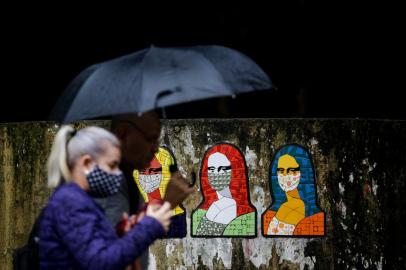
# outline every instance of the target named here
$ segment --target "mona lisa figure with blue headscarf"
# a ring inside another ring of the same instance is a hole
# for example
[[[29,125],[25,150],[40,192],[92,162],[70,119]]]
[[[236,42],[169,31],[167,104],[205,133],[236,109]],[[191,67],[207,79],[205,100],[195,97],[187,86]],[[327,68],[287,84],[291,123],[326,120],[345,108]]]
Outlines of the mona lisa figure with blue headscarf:
[[[262,232],[264,236],[324,236],[324,213],[316,203],[316,190],[314,169],[311,160],[310,153],[300,145],[292,144],[284,146],[277,152],[271,165],[271,174],[270,181],[272,198],[273,204],[262,214]]]

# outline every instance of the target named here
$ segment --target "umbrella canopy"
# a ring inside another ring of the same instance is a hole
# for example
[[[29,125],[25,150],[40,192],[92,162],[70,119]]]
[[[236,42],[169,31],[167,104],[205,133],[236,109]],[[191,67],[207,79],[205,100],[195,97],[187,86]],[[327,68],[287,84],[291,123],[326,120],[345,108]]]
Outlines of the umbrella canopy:
[[[80,73],[71,83],[58,101],[50,118],[66,123],[79,120],[128,113],[140,113],[157,108],[213,97],[230,96],[250,91],[271,89],[271,81],[258,65],[245,55],[235,50],[220,46],[203,46],[164,48],[152,46],[146,49],[105,62],[91,66]]]

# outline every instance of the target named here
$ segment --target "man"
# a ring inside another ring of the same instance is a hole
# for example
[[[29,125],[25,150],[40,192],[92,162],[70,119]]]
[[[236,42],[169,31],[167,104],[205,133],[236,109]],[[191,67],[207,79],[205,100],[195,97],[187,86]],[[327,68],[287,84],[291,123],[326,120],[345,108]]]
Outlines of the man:
[[[125,180],[120,187],[120,191],[113,196],[103,199],[96,199],[97,203],[104,209],[107,218],[115,229],[123,219],[128,217],[127,213],[131,215],[137,214],[140,204],[140,197],[138,189],[132,177],[134,169],[143,169],[147,167],[158,149],[161,125],[157,114],[153,111],[144,113],[140,116],[133,114],[125,114],[113,117],[111,125],[111,131],[117,136],[121,143],[122,158],[120,168],[125,176]],[[141,266],[139,260],[137,263],[139,269],[146,269],[148,264],[148,251],[141,256]]]
[[[107,218],[116,229],[119,223],[130,216],[137,214],[139,207],[142,202],[138,188],[133,178],[133,174],[134,170],[141,170],[148,167],[159,147],[159,140],[161,128],[159,117],[154,111],[148,111],[139,116],[135,114],[125,114],[116,116],[112,119],[111,130],[118,138],[121,143],[122,158],[120,168],[125,176],[125,180],[122,184],[118,193],[105,199],[97,199],[97,201],[104,210]],[[180,173],[175,173],[171,175],[171,181],[183,181],[185,180]],[[148,262],[148,251],[142,257],[142,269],[146,269]],[[130,225],[126,227],[127,231],[136,222],[132,217],[129,221]],[[194,188],[187,189],[186,187],[182,190],[187,190],[187,194],[194,192]]]
[[[107,218],[114,227],[123,219],[123,213],[136,214],[138,210],[140,197],[138,189],[132,177],[134,169],[143,169],[148,166],[158,148],[159,144],[160,128],[161,128],[159,118],[155,112],[147,112],[139,116],[132,114],[128,114],[117,116],[112,119],[111,130],[118,138],[121,142],[122,158],[120,167],[124,174],[125,179],[120,188],[120,192],[113,196],[103,199],[97,199],[97,201],[104,210]]]

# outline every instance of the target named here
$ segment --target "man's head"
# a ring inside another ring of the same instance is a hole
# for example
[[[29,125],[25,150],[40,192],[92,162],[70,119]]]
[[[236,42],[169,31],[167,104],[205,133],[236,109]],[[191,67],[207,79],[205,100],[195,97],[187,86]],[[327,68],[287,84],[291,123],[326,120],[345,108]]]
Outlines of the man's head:
[[[114,117],[112,121],[112,132],[118,137],[121,142],[122,152],[122,165],[131,169],[138,169],[140,170],[148,167],[155,154],[158,150],[159,145],[160,129],[161,128],[159,118],[157,114],[153,112],[147,112],[139,116],[135,114],[127,114]]]

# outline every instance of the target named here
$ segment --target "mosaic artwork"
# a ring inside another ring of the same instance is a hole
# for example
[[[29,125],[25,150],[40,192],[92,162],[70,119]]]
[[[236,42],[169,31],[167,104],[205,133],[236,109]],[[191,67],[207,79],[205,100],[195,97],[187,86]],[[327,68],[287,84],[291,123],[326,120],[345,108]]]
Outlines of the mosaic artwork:
[[[191,223],[192,231],[191,233],[192,237],[256,237],[256,210],[249,200],[249,191],[246,162],[242,153],[236,146],[228,143],[222,143],[209,148],[204,155],[201,163],[200,174],[200,189],[203,199],[199,206],[193,211]]]
[[[272,199],[272,205],[262,214],[262,235],[272,237],[305,237],[324,236],[325,228],[325,217],[324,213],[317,204],[317,199],[315,177],[315,173],[310,154],[306,149],[299,145],[294,144],[290,144],[284,146],[277,151],[271,164],[270,175],[270,183]]]
[[[164,198],[165,192],[170,179],[171,178],[170,165],[176,164],[175,158],[171,151],[167,147],[161,146],[151,162],[149,167],[143,170],[134,170],[133,176],[136,183],[145,202],[160,201]],[[167,238],[181,238],[186,236],[186,216],[184,207],[178,204],[173,211],[173,216],[171,219],[171,223],[170,228],[167,234]]]

